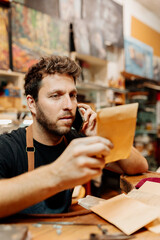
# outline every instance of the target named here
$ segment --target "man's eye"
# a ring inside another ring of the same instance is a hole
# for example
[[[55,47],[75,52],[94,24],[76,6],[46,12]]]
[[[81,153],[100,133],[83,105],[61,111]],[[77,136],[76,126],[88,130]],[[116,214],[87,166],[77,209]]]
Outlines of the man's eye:
[[[61,95],[57,94],[53,94],[52,96],[51,94],[51,98],[57,98]]]
[[[71,94],[72,95],[69,97],[74,98],[76,99],[77,98],[77,94]]]

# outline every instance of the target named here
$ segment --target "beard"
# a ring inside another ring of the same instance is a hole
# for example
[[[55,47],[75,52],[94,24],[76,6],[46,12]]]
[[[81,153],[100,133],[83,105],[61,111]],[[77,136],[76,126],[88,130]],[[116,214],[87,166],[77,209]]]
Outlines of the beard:
[[[37,121],[45,131],[49,132],[48,133],[58,137],[61,136],[65,135],[66,134],[71,130],[67,128],[63,129],[61,126],[61,128],[57,126],[57,124],[49,120],[48,118],[43,111],[39,105],[38,103],[36,106],[36,113],[37,111],[36,119]]]

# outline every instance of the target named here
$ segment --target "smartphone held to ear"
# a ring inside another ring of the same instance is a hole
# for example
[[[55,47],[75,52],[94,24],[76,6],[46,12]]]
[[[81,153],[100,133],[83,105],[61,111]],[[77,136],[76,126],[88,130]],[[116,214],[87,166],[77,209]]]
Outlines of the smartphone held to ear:
[[[76,129],[77,132],[80,132],[83,126],[84,120],[83,116],[78,107],[77,106],[75,119],[72,126],[75,130]]]

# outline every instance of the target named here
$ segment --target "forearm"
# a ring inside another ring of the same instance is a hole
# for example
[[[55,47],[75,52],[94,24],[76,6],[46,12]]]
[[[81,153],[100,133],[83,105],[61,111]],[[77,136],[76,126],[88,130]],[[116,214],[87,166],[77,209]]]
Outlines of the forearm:
[[[146,159],[133,147],[132,147],[130,156],[126,159],[120,160],[119,161],[108,164],[108,166],[106,166],[107,169],[118,173],[120,174],[125,173],[129,175],[132,175],[145,172],[148,170],[148,164]]]
[[[145,172],[148,170],[148,165],[147,161],[138,151],[138,150],[133,147],[132,147],[130,156],[126,159],[124,160],[120,160],[118,163],[121,168],[122,169],[124,173],[131,175],[132,175]]]
[[[57,160],[50,164],[45,166],[40,167],[32,171],[18,176],[13,178],[8,179],[0,180],[0,217],[7,216],[18,212],[41,201],[62,191],[66,189],[73,188],[74,186],[83,184],[100,175],[104,166],[105,162],[103,158],[99,159],[91,156],[102,155],[107,156],[112,146],[111,142],[109,140],[99,137],[90,137],[75,139],[70,143],[66,149],[60,156]]]
[[[0,200],[0,217],[4,217],[18,212],[47,198],[57,193],[61,189],[59,180],[53,176],[52,172],[50,170],[49,165],[47,166],[38,168],[35,170],[18,176],[10,179],[4,179],[0,180],[0,191],[1,195]]]

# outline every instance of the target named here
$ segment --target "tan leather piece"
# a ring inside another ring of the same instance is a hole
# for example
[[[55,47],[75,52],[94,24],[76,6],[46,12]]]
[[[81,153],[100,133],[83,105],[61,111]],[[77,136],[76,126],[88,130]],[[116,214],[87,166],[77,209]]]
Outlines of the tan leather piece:
[[[30,171],[34,170],[34,157],[35,149],[33,143],[33,138],[32,129],[32,125],[30,125],[30,126],[26,128],[26,146],[27,144],[26,149],[28,157],[28,171]],[[33,148],[33,150],[31,151],[29,151],[29,148]]]

